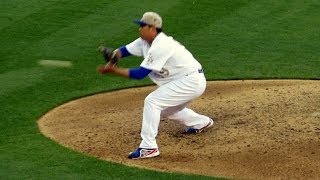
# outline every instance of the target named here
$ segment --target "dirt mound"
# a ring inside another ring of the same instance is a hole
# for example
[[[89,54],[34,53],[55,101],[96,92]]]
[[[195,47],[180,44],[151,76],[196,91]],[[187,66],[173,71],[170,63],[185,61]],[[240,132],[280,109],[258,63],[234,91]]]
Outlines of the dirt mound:
[[[69,148],[95,156],[102,159],[135,166],[173,172],[182,172],[214,176],[222,176],[253,179],[272,179],[276,178],[285,179],[315,179],[320,177],[320,81],[303,80],[275,80],[255,81],[247,80],[245,81],[218,81],[208,82],[207,89],[201,97],[191,103],[189,107],[202,114],[208,115],[216,120],[214,127],[205,132],[197,135],[187,135],[181,134],[184,127],[174,121],[165,119],[160,122],[159,133],[157,139],[161,154],[156,158],[137,160],[127,160],[127,154],[139,145],[143,103],[144,99],[156,86],[127,89],[99,94],[72,101],[62,105],[48,112],[38,122],[41,132],[50,138]]]

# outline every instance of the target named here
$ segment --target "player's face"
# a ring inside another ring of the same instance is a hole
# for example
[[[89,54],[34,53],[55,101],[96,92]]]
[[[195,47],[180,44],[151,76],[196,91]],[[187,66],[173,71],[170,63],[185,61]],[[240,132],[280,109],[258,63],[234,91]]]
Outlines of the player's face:
[[[152,34],[153,36],[152,32],[152,28],[154,27],[147,25],[141,25],[139,29],[140,35],[141,38],[147,41],[150,41],[152,38]]]
[[[149,26],[147,25],[141,25],[139,29],[140,35],[141,38],[146,40],[146,39],[148,35],[149,30]]]

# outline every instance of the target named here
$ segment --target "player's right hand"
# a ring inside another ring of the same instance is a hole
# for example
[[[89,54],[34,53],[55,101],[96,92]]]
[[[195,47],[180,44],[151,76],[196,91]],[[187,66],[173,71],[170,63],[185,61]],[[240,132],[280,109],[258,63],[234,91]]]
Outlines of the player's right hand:
[[[99,73],[104,74],[113,72],[114,68],[114,65],[113,65],[109,63],[107,65],[103,65],[98,67],[97,70]]]

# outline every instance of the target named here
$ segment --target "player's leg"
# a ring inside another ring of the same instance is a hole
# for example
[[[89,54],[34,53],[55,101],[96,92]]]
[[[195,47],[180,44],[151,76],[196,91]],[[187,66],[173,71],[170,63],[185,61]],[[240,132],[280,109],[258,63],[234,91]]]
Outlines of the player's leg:
[[[189,102],[176,106],[172,107],[169,107],[161,111],[161,118],[167,118],[171,119],[168,117],[180,111],[186,107]]]
[[[143,112],[143,116],[141,133],[142,141],[140,145],[140,147],[147,148],[158,148],[158,146],[156,142],[156,137],[158,133],[158,128],[160,121],[160,115],[163,108],[154,97],[154,94],[159,90],[156,90],[156,91],[150,94],[145,98]]]
[[[147,158],[157,156],[160,154],[157,143],[156,142],[156,137],[158,133],[158,128],[160,120],[160,116],[161,112],[164,107],[160,104],[162,103],[157,103],[158,101],[156,97],[157,91],[159,91],[159,88],[153,92],[146,97],[144,102],[143,115],[142,125],[141,132],[141,136],[142,140],[138,148],[134,151],[129,154],[128,158],[132,159]]]
[[[186,126],[195,128],[196,129],[200,129],[206,126],[211,121],[210,118],[204,115],[199,114],[188,108],[185,108],[175,113],[168,116],[166,117],[173,120],[176,120],[182,124]]]
[[[183,109],[187,103],[195,98],[200,96],[204,91],[206,86],[206,81],[203,75],[194,75],[192,76],[187,76],[184,78],[174,81],[168,83],[160,87],[146,97],[144,103],[143,117],[141,134],[142,140],[140,147],[147,148],[157,148],[156,137],[158,133],[158,127],[159,125],[161,112],[165,109],[170,108],[182,106],[179,108]],[[190,110],[186,110],[175,116],[180,116],[184,115],[182,120],[186,119],[187,124],[194,126],[196,126],[203,121],[208,121],[208,118],[197,114]]]
[[[177,106],[169,107],[165,109],[161,112],[161,117],[165,117],[171,119],[176,120],[182,124],[196,129],[200,129],[212,123],[212,122],[211,118],[197,113],[190,109],[186,108],[186,105],[190,102],[186,102],[188,103],[181,104]],[[203,83],[203,79],[201,73],[200,75],[194,74],[195,77],[193,78],[199,78],[200,80],[199,79],[200,83],[202,81]],[[191,83],[195,82],[193,81],[191,81]],[[194,84],[188,84],[190,85],[188,86],[192,85]],[[202,93],[201,90],[200,88],[200,92]]]

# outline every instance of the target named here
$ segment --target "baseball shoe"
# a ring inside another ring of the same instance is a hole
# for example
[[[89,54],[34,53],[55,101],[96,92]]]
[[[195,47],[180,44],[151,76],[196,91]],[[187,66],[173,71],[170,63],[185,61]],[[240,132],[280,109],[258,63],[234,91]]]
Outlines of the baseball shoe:
[[[190,127],[186,129],[185,130],[184,134],[196,134],[201,132],[206,129],[211,128],[209,127],[213,126],[214,122],[213,119],[210,118],[210,120],[208,124],[202,128],[198,129],[191,127]]]
[[[158,148],[137,148],[137,149],[129,154],[128,158],[131,159],[148,158],[158,156],[160,153]]]

